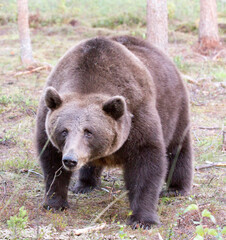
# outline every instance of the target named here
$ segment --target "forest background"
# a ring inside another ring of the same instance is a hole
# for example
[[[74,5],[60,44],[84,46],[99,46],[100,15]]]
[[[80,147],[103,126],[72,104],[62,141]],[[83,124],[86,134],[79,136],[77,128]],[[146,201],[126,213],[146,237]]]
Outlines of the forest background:
[[[81,40],[92,37],[99,36],[131,35],[146,39],[147,34],[146,17],[146,10],[147,2],[143,0],[82,0],[28,0],[30,36],[34,63],[30,66],[22,64],[20,54],[20,44],[17,21],[17,0],[0,0],[0,235],[0,239],[152,239],[223,239],[225,220],[225,188],[226,136],[225,132],[226,118],[225,84],[226,74],[225,66],[226,54],[225,46],[226,40],[226,0],[217,0],[217,16],[219,39],[219,45],[208,50],[200,48],[199,39],[200,4],[199,0],[168,0],[168,54],[180,71],[190,93],[192,132],[195,160],[195,172],[193,189],[191,195],[187,197],[169,198],[160,198],[158,211],[162,225],[148,230],[140,230],[132,231],[125,223],[130,214],[128,202],[126,197],[121,197],[125,191],[122,176],[120,169],[107,169],[103,174],[101,187],[89,194],[75,195],[69,192],[70,209],[64,212],[53,213],[44,210],[41,205],[44,193],[44,186],[42,172],[37,159],[33,142],[34,136],[35,120],[38,103],[45,81],[51,69],[65,52]],[[94,231],[77,236],[75,229],[84,229],[94,225]],[[99,224],[103,224],[103,229],[98,230]]]

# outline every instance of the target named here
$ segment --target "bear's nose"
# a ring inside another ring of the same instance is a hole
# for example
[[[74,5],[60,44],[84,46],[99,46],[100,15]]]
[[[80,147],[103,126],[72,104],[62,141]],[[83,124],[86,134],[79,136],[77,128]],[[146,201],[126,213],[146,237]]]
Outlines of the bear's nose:
[[[73,168],[76,167],[78,160],[75,158],[71,156],[66,156],[68,155],[64,156],[62,160],[65,166],[69,168]]]

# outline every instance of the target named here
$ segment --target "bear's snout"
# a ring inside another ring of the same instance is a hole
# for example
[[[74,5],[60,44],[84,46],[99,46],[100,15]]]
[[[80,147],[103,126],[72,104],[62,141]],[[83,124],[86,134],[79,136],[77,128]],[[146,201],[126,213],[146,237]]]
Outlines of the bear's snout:
[[[73,157],[75,156],[69,155],[65,155],[62,160],[63,164],[66,168],[70,170],[76,167],[78,162],[77,158]]]

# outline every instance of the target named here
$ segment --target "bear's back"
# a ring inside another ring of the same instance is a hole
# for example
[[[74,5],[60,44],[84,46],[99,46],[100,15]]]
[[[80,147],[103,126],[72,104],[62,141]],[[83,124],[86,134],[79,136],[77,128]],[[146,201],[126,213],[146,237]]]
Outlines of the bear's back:
[[[111,96],[118,95],[124,96],[128,101],[128,105],[134,107],[151,98],[155,98],[155,90],[150,73],[141,61],[123,45],[110,39],[99,37],[82,42],[72,49],[67,52],[60,60],[57,65],[53,70],[47,82],[47,86],[52,86],[61,93],[74,92],[85,95],[86,94],[103,94]]]

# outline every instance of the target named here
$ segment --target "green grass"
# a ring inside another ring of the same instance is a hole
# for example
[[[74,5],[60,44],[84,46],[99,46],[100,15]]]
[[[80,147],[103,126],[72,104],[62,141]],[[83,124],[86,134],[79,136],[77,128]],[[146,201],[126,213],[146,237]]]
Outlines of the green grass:
[[[21,156],[13,157],[9,159],[8,159],[2,164],[1,169],[3,171],[9,171],[19,173],[21,171],[35,169],[39,168],[38,167],[38,163],[36,162],[32,159],[28,158],[24,158],[23,154],[21,151]]]
[[[202,138],[200,138],[198,143],[197,144],[197,152],[201,153],[200,154],[198,157],[197,162],[213,162],[215,158],[216,159],[219,161],[224,161],[222,160],[226,159],[222,153],[222,137],[220,133],[218,135],[208,136],[202,136]]]
[[[180,55],[175,55],[177,56],[174,56],[173,60],[174,62],[181,72],[185,73],[189,72],[190,68],[191,68],[191,64],[190,64],[184,60],[184,57]]]
[[[138,1],[130,0],[114,0],[116,1],[108,0],[57,0],[51,0],[47,1],[43,0],[29,0],[29,9],[32,16],[31,27],[44,26],[67,23],[72,19],[76,19],[85,24],[100,27],[114,28],[120,25],[126,25],[130,26],[135,25],[143,25],[146,21],[146,0],[136,0]],[[169,18],[189,23],[197,23],[199,16],[199,1],[195,0],[168,0],[168,6]],[[0,5],[0,24],[5,24],[9,22],[16,22],[17,11],[16,0],[10,0],[8,1],[2,1]],[[222,0],[217,1],[219,14],[225,16],[226,12],[226,6]]]
[[[213,75],[213,81],[220,82],[225,82],[226,80],[226,72],[225,67],[221,66],[217,66],[212,73]]]
[[[93,27],[101,27],[110,28],[114,29],[118,26],[124,25],[122,26],[132,27],[138,25],[143,26],[146,24],[145,19],[140,18],[138,15],[133,15],[130,13],[123,13],[123,14],[115,16],[107,17],[104,18],[99,20],[92,24]]]
[[[13,93],[5,94],[0,91],[0,112],[2,113],[8,111],[11,107],[11,109],[15,108],[22,113],[24,113],[30,115],[34,114],[38,105],[38,99],[33,99],[30,95],[29,91],[21,89],[18,89],[14,88],[14,92]],[[14,114],[12,112],[12,115],[8,117],[12,119],[13,119]]]

